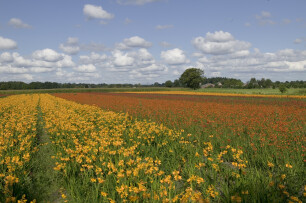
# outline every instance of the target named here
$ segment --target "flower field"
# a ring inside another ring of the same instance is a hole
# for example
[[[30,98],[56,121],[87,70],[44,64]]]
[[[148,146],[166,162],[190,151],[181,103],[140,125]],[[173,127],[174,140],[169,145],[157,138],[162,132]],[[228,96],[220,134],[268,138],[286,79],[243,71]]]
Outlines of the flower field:
[[[306,104],[303,99],[285,98],[220,97],[216,96],[113,93],[66,93],[53,96],[46,94],[19,95],[0,98],[0,202],[16,202],[47,201],[54,198],[57,202],[289,202],[306,202],[305,145],[305,122]],[[37,182],[51,179],[40,176],[52,176],[56,181],[55,188],[46,199],[40,199],[29,189],[47,192],[41,187],[30,187],[30,184],[41,185]],[[50,172],[37,172],[38,157],[43,157],[40,164],[51,163]]]

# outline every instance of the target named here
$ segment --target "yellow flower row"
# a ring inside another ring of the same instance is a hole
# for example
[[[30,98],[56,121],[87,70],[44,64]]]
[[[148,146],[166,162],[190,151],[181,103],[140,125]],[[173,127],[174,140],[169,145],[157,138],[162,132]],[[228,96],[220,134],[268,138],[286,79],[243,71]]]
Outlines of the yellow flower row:
[[[29,172],[29,162],[33,153],[37,152],[37,147],[34,146],[34,142],[36,138],[36,126],[37,116],[36,109],[38,104],[39,96],[37,95],[20,95],[18,96],[12,96],[0,99],[0,184],[0,201],[4,201],[8,202],[17,200],[14,196],[17,192],[13,191],[16,185],[21,183]],[[23,195],[22,200],[26,199]]]

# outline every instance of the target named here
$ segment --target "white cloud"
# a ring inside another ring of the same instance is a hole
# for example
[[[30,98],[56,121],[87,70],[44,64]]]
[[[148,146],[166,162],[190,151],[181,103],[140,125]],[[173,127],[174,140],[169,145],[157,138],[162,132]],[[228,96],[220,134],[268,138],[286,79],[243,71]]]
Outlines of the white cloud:
[[[25,68],[18,68],[14,67],[9,64],[8,65],[2,66],[0,64],[0,73],[5,73],[16,74],[25,73],[29,71]]]
[[[109,13],[102,8],[101,6],[97,6],[89,4],[85,4],[87,5],[84,5],[83,12],[85,16],[89,19],[110,19],[114,18],[114,15]]]
[[[67,42],[63,44],[60,44],[59,48],[65,53],[68,54],[73,55],[77,54],[80,50],[80,47],[78,43],[78,38],[74,37],[69,37],[67,40]]]
[[[72,55],[73,55],[77,54],[80,50],[80,47],[78,46],[71,46],[63,44],[60,44],[59,48],[65,53]]]
[[[6,50],[15,49],[17,48],[17,44],[14,40],[6,38],[0,36],[0,50]]]
[[[217,31],[213,33],[208,32],[206,35],[206,40],[212,42],[222,42],[233,41],[234,39],[234,38],[230,33],[221,31]]]
[[[51,72],[55,69],[51,68],[41,67],[32,67],[28,69],[30,70],[29,71],[33,73],[42,73]]]
[[[161,57],[167,64],[174,65],[179,65],[184,64],[189,62],[189,61],[184,53],[181,49],[176,48],[171,50],[163,51],[161,53]]]
[[[259,24],[262,25],[272,25],[276,24],[276,22],[272,20],[271,21],[271,16],[272,16],[270,12],[264,11],[262,11],[260,15],[257,15],[255,16],[258,21]]]
[[[8,23],[10,25],[16,28],[31,28],[31,26],[23,22],[21,22],[23,21],[17,18],[11,18]]]
[[[89,73],[94,72],[96,71],[96,67],[92,64],[89,64],[85,65],[79,65],[78,67],[72,68],[75,70],[79,72],[85,72]]]
[[[60,60],[64,57],[62,55],[51,49],[46,48],[48,49],[39,50],[35,51],[32,55],[34,59],[35,59],[51,62],[55,62]]]
[[[152,64],[143,68],[140,68],[139,71],[142,72],[149,72],[149,73],[161,71],[162,72],[168,69],[167,68],[165,65]]]
[[[13,60],[13,55],[12,57],[11,53],[7,52],[5,52],[1,54],[0,57],[0,62],[12,62]]]
[[[72,45],[78,45],[79,39],[76,37],[68,37],[67,42],[67,44]]]
[[[220,77],[221,75],[221,73],[219,72],[212,72],[211,75],[213,77]]]
[[[143,5],[149,3],[155,2],[157,1],[161,1],[159,0],[117,0],[118,3],[124,5]]]
[[[134,37],[127,38],[123,40],[124,45],[126,45],[128,47],[151,47],[152,45],[152,43],[147,41],[142,38],[138,36],[132,36]]]
[[[214,55],[208,58],[202,59],[204,58],[198,58],[197,64],[201,64],[207,74],[213,77],[214,73],[219,71],[220,75],[234,77],[232,76],[239,77],[242,79],[250,79],[250,77],[259,77],[269,78],[278,80],[285,75],[280,75],[276,78],[271,78],[271,76],[283,73],[283,72],[290,73],[291,75],[306,71],[306,55],[305,51],[300,51],[289,49],[280,50],[275,53],[261,53],[258,49],[254,49],[254,52],[246,52],[243,57],[236,56],[235,58],[232,54],[226,55]],[[290,75],[286,75],[287,78]]]
[[[115,50],[112,54],[114,58],[114,65],[118,67],[126,66],[130,66],[133,65],[134,61],[134,58],[133,58],[129,56],[127,55],[129,54],[123,54],[121,51]]]
[[[163,42],[160,42],[160,46],[164,47],[164,48],[173,46],[169,43],[165,41],[161,41]]]
[[[60,60],[56,62],[55,66],[60,68],[67,67],[71,67],[75,66],[75,64],[72,60],[72,57],[67,55],[63,55],[63,58]]]
[[[294,43],[297,44],[299,44],[303,42],[304,41],[300,38],[296,38],[298,39],[295,39]]]
[[[153,60],[153,56],[152,55],[148,50],[144,48],[140,48],[137,52],[132,52],[128,55],[131,56],[134,58],[138,58],[141,61],[149,61]]]
[[[84,64],[88,64],[93,63],[93,64],[103,62],[108,58],[107,55],[104,54],[102,55],[99,54],[94,52],[90,52],[92,53],[88,56],[87,55],[83,55],[79,56],[79,59],[80,63]]]
[[[166,29],[173,28],[173,25],[158,25],[157,24],[156,29],[161,30]]]
[[[193,45],[199,50],[206,54],[218,55],[229,54],[233,54],[237,52],[249,49],[252,45],[248,42],[247,42],[236,40],[234,38],[230,33],[221,31],[218,31],[214,33],[207,32],[206,37],[201,37],[201,36],[196,38],[192,41]]]
[[[10,81],[33,81],[33,75],[25,73],[26,74],[15,74],[11,73],[13,74],[9,74]],[[5,77],[1,77],[0,75],[0,79],[3,81],[8,81],[7,79],[8,75],[3,76]]]

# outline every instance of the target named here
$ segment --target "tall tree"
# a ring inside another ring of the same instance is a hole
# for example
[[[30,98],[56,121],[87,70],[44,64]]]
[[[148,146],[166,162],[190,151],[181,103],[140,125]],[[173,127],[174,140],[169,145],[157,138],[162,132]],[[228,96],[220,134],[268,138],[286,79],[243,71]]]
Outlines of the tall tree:
[[[200,88],[200,84],[204,81],[204,71],[200,69],[196,68],[188,68],[190,69],[186,69],[179,79],[181,83],[182,84],[187,87],[191,88],[196,89]]]

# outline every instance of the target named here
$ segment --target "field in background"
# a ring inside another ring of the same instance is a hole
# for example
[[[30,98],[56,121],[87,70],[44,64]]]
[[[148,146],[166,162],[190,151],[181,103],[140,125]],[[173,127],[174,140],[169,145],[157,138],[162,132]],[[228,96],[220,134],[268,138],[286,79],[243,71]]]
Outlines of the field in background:
[[[51,93],[67,93],[90,92],[147,92],[152,91],[156,92],[163,91],[180,91],[195,92],[218,93],[246,94],[269,95],[306,95],[306,88],[291,88],[287,90],[287,92],[282,94],[277,88],[275,89],[269,88],[271,89],[242,89],[220,88],[209,88],[194,90],[187,88],[176,88],[154,87],[140,87],[138,88],[78,88],[56,89],[47,89],[25,90],[0,90],[0,95],[25,94]]]
[[[196,92],[200,92],[219,93],[227,93],[242,94],[246,94],[271,95],[306,95],[306,88],[293,88],[287,89],[287,92],[283,94],[280,92],[278,88],[272,89],[273,88],[261,89],[241,89],[223,88],[204,88],[206,89],[202,89],[196,90]]]

